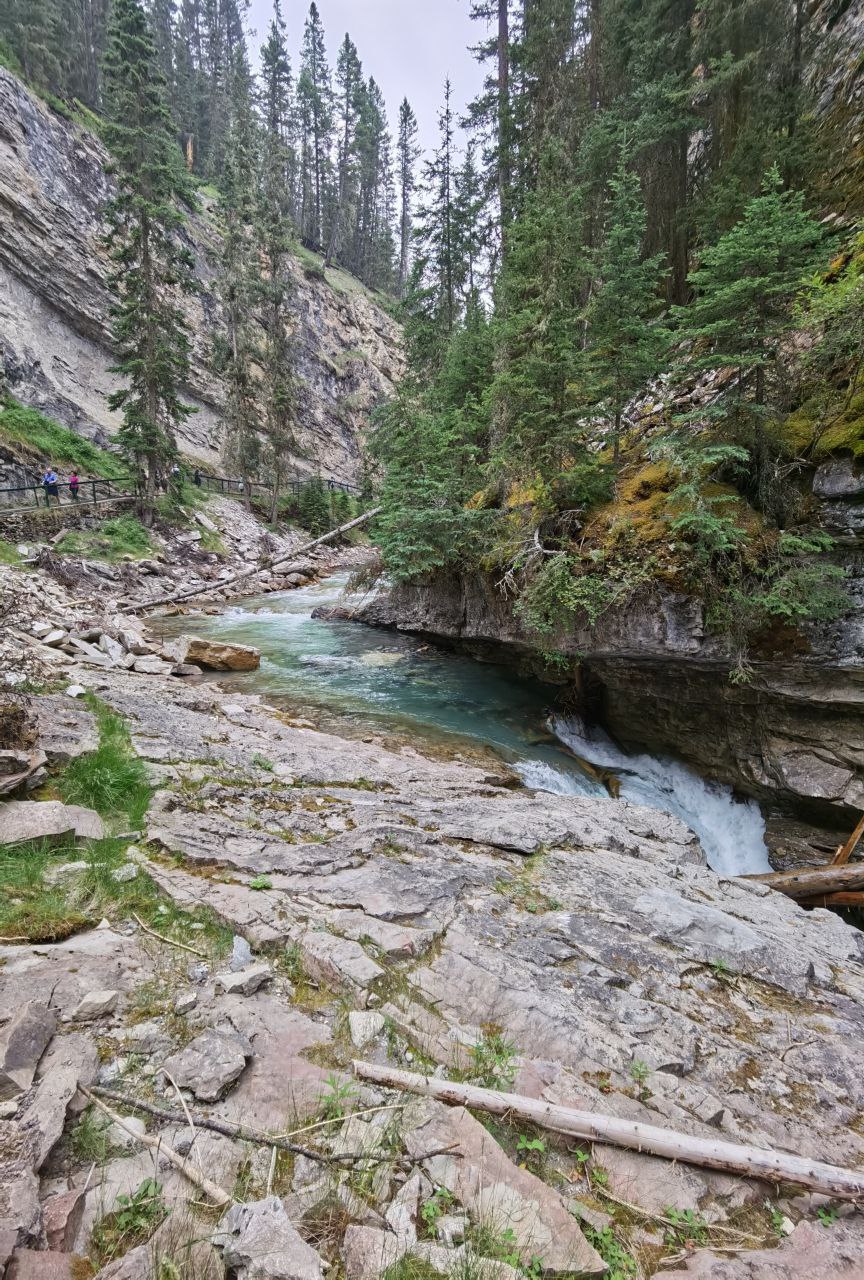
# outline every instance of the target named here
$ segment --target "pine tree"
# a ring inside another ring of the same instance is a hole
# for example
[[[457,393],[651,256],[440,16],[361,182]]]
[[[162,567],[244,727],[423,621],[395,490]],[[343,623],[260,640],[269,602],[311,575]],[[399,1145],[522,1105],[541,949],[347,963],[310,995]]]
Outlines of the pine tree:
[[[332,262],[337,250],[343,225],[348,215],[350,205],[356,201],[356,192],[352,189],[356,186],[357,150],[357,125],[362,102],[363,84],[362,66],[354,43],[346,33],[339,53],[337,67],[339,134],[338,163],[338,190],[324,265],[326,269]]]
[[[690,369],[727,369],[734,376],[706,416],[722,426],[735,443],[751,449],[754,496],[763,510],[772,510],[772,463],[766,426],[782,409],[783,380],[775,375],[782,341],[795,325],[791,302],[824,251],[824,232],[805,208],[802,192],[784,189],[777,165],[765,175],[761,193],[748,203],[739,222],[702,254],[698,267],[690,273],[689,282],[696,296],[688,307],[676,309],[683,336],[696,348],[689,361]]]
[[[312,476],[302,488],[299,504],[299,520],[302,526],[315,537],[326,532],[331,528],[331,513],[328,492],[320,476]]]
[[[255,164],[256,134],[251,101],[251,79],[243,47],[237,46],[234,55],[231,106],[220,207],[224,221],[223,269],[220,278],[220,290],[224,304],[229,350],[224,372],[228,388],[226,434],[224,445],[226,461],[238,470],[243,481],[247,505],[251,502],[251,484],[257,472],[260,456],[256,394],[253,367],[256,355],[253,308],[258,287],[259,274],[252,229],[255,213]]]
[[[323,244],[325,229],[324,223],[330,185],[333,118],[333,95],[322,24],[317,6],[313,0],[304,30],[301,69],[297,90],[302,137],[302,190],[301,233],[304,239],[318,248]]]
[[[601,412],[609,424],[616,466],[619,461],[623,410],[628,402],[661,367],[669,341],[669,332],[657,321],[661,282],[665,273],[665,254],[644,258],[642,254],[646,235],[646,215],[638,178],[622,157],[617,171],[611,179],[603,247],[593,255],[593,292],[585,311],[586,335],[585,373],[591,412]]]
[[[25,78],[38,86],[56,91],[61,90],[60,27],[61,16],[57,0],[8,0],[8,10],[0,20],[0,29],[7,34],[11,45],[19,60]]]
[[[189,197],[150,27],[139,0],[114,0],[105,69],[107,117],[104,130],[117,190],[109,205],[107,242],[112,260],[111,281],[116,301],[112,311],[117,363],[114,370],[126,384],[108,398],[111,409],[122,411],[123,419],[117,439],[137,479],[143,518],[151,522],[157,489],[176,453],[175,431],[191,411],[179,398],[179,388],[188,372],[189,343],[180,295],[193,289],[193,261],[180,239],[183,221],[176,202]]]
[[[291,215],[291,183],[292,155],[288,136],[289,86],[289,67],[282,37],[283,28],[277,0],[270,38],[262,49],[262,110],[264,126],[255,229],[257,247],[263,268],[258,290],[264,321],[264,337],[261,355],[263,396],[267,444],[265,460],[272,486],[271,521],[276,519],[281,488],[296,446],[295,425],[297,402],[296,354],[291,311],[294,291],[289,270],[294,231]]]
[[[424,168],[423,199],[417,213],[415,231],[415,262],[406,294],[405,309],[411,347],[419,363],[434,372],[440,365],[458,318],[457,288],[460,265],[457,261],[454,218],[455,128],[452,106],[452,87],[448,78],[445,85],[444,105],[439,115],[439,146]]]
[[[397,290],[399,298],[404,298],[410,269],[411,240],[413,225],[413,199],[416,186],[416,164],[421,152],[417,143],[418,125],[415,113],[406,97],[400,107],[398,141],[397,145],[400,204],[399,230],[400,236],[398,284]]]

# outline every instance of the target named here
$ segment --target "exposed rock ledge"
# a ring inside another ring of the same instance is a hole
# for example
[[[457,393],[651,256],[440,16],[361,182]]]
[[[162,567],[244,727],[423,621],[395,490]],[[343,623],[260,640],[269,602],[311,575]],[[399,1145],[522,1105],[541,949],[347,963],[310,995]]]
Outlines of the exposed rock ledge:
[[[0,378],[4,370],[13,395],[84,435],[103,440],[117,429],[105,397],[115,388],[109,329],[109,295],[106,284],[107,257],[99,244],[102,211],[109,192],[104,147],[91,132],[59,116],[4,68],[0,66]],[[360,443],[370,409],[391,390],[403,371],[399,327],[356,281],[346,278],[344,293],[305,273],[299,261],[294,264],[298,326],[298,371],[303,379],[298,426],[298,445],[308,467],[351,482],[360,468]],[[225,386],[213,372],[212,342],[221,325],[221,308],[214,285],[222,248],[212,218],[199,213],[190,216],[188,228],[200,291],[187,307],[192,343],[191,380],[183,395],[197,410],[182,427],[181,448],[208,466],[219,466]],[[213,201],[202,195],[204,210]]]
[[[586,711],[600,720],[624,746],[680,756],[702,773],[767,803],[768,814],[778,811],[829,831],[821,839],[828,848],[837,841],[831,831],[851,829],[857,811],[864,809],[864,608],[857,606],[842,623],[798,641],[805,652],[792,658],[756,661],[748,684],[731,683],[729,657],[720,643],[706,634],[698,601],[668,592],[659,592],[649,601],[605,614],[594,629],[573,630],[563,640]],[[463,645],[476,654],[541,670],[532,639],[489,578],[474,574],[460,579],[442,577],[379,595],[354,617],[363,622],[414,632]],[[851,578],[853,601],[864,588],[861,578]]]
[[[476,1050],[494,1034],[513,1048],[496,1050],[486,1069],[512,1071],[516,1090],[534,1097],[856,1166],[864,1163],[864,936],[827,911],[806,912],[760,883],[720,879],[707,868],[696,838],[677,819],[627,803],[526,793],[468,763],[435,761],[377,740],[348,741],[298,725],[254,698],[117,670],[81,669],[74,674],[123,715],[158,789],[137,863],[182,908],[208,907],[276,964],[251,966],[240,945],[240,972],[197,977],[197,996],[184,989],[187,955],[157,963],[163,983],[179,980],[189,1031],[167,1016],[124,1029],[124,1011],[135,1009],[135,982],[152,969],[137,941],[104,931],[58,947],[3,948],[0,993],[19,1001],[49,989],[75,1013],[95,969],[113,1001],[102,1029],[103,1074],[113,1072],[112,1054],[125,1055],[124,1088],[136,1089],[144,1061],[165,1062],[217,1116],[279,1133],[319,1102],[328,1072],[346,1066],[345,1024],[372,1061],[421,1062],[430,1070],[477,1069]],[[591,1188],[571,1152],[550,1151],[547,1183],[516,1167],[478,1122],[435,1104],[410,1104],[388,1144],[421,1153],[430,1148],[426,1132],[452,1130],[472,1171],[457,1179],[462,1209],[479,1222],[484,1206],[506,1206],[525,1256],[541,1253],[546,1274],[571,1271],[563,1256],[579,1257],[578,1275],[599,1275],[603,1269],[576,1222],[608,1223],[598,1186],[648,1212],[631,1237],[650,1275],[662,1249],[663,1226],[651,1218],[670,1207],[728,1225],[748,1205],[745,1238],[764,1248],[772,1241],[765,1186],[596,1144],[593,1159],[609,1181]],[[416,1177],[392,1183],[387,1169],[371,1181],[368,1202],[339,1190],[348,1226],[339,1258],[350,1280],[375,1280],[401,1251],[417,1249],[443,1272],[456,1274],[459,1250],[418,1239],[418,1206],[448,1171],[419,1154]],[[247,1208],[278,1219],[279,1239],[310,1231],[317,1205],[335,1191],[298,1162],[291,1195]],[[796,1277],[797,1259],[809,1257],[817,1197],[775,1200],[793,1233],[776,1253],[779,1278]],[[862,1218],[846,1209],[824,1246],[827,1275],[854,1279],[864,1243]],[[79,1247],[105,1196],[133,1189],[148,1167],[146,1156],[111,1161],[88,1193]],[[204,1137],[204,1165],[229,1185],[244,1157],[236,1144]],[[313,1005],[301,1005],[279,962],[287,950],[316,985]],[[386,1140],[375,1116],[348,1121],[341,1150]],[[749,1278],[747,1255],[710,1271],[705,1253],[701,1275]],[[41,1211],[34,1184],[27,1192],[35,1240]],[[104,1276],[138,1277],[131,1263]]]

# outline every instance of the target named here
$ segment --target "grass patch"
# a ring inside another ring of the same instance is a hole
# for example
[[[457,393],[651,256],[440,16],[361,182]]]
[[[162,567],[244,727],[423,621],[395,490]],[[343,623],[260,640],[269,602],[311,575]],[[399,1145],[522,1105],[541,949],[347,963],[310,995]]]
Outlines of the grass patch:
[[[168,1209],[163,1198],[161,1185],[153,1179],[145,1179],[131,1196],[123,1194],[118,1195],[114,1209],[94,1225],[92,1237],[92,1254],[97,1266],[104,1266],[148,1240],[155,1230],[168,1216]]]
[[[76,468],[84,474],[102,478],[115,479],[125,475],[126,469],[121,459],[55,422],[33,409],[26,408],[7,396],[0,409],[0,442],[18,446],[37,463],[65,464]]]
[[[104,561],[109,563],[128,558],[143,559],[153,554],[154,548],[147,530],[136,517],[129,515],[107,519],[95,530],[69,532],[57,545],[57,551],[63,555],[71,555]]]
[[[50,841],[32,841],[10,846],[0,845],[0,942],[24,941],[34,943],[56,942],[67,938],[90,923],[87,913],[70,901],[65,888],[45,885],[43,877],[51,862],[79,860],[82,856],[73,843],[58,847]]]
[[[20,564],[20,557],[16,547],[8,542],[0,538],[0,564],[14,566]]]
[[[63,799],[68,803],[77,804],[94,809],[104,817],[109,818],[124,815],[136,829],[141,826],[150,801],[152,791],[144,764],[134,753],[125,720],[92,696],[87,700],[96,716],[100,735],[100,744],[96,751],[72,760],[58,781],[58,788]]]

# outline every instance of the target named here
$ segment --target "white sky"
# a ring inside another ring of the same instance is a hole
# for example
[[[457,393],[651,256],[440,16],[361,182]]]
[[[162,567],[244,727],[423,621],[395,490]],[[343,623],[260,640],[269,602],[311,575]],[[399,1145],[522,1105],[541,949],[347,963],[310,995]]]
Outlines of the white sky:
[[[437,140],[437,114],[441,104],[445,79],[448,73],[453,83],[454,106],[460,115],[481,86],[484,72],[467,48],[483,37],[483,24],[469,20],[469,0],[317,0],[325,33],[329,61],[334,68],[339,46],[347,30],[357,47],[367,76],[373,75],[384,93],[391,127],[395,135],[400,101],[407,95],[419,120],[421,144],[431,151]],[[293,70],[296,76],[303,27],[308,11],[308,0],[282,0]],[[251,0],[250,25],[256,34],[252,42],[253,60],[257,65],[257,47],[266,34],[272,10],[272,0]]]

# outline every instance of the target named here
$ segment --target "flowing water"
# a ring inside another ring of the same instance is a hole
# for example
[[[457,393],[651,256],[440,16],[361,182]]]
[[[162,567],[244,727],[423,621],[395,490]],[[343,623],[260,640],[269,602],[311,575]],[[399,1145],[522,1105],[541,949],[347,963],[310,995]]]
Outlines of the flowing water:
[[[314,609],[351,602],[342,595],[348,574],[338,574],[310,587],[238,602],[217,615],[162,620],[165,637],[185,631],[257,647],[263,656],[260,671],[230,677],[231,686],[259,693],[321,723],[330,718],[361,728],[411,734],[414,739],[455,748],[490,749],[514,768],[528,787],[563,795],[608,795],[594,771],[581,767],[580,760],[617,774],[622,798],[677,815],[698,834],[712,867],[726,874],[770,870],[764,842],[764,823],[757,804],[737,801],[729,788],[707,782],[679,762],[645,755],[627,755],[599,730],[588,730],[578,719],[560,717],[549,710],[553,695],[548,686],[518,677],[504,668],[445,651],[418,639],[349,622],[312,619]]]

